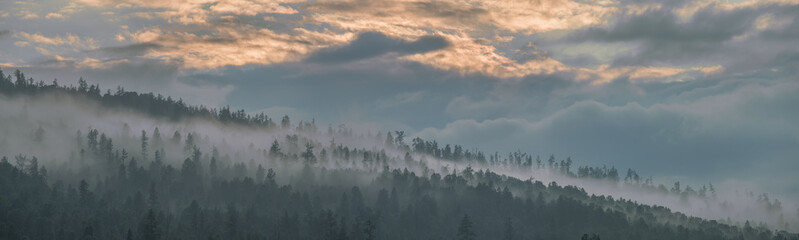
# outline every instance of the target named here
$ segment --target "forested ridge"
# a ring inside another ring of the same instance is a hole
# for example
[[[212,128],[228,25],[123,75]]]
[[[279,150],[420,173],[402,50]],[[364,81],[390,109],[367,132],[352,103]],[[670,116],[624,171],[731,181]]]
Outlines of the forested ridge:
[[[67,136],[55,135],[56,130],[40,126],[29,136],[17,138],[29,140],[34,148],[70,138],[68,151],[47,160],[5,149],[0,157],[0,212],[0,239],[600,239],[799,239],[799,235],[748,222],[741,226],[687,216],[664,207],[643,205],[633,201],[589,194],[581,188],[541,182],[531,177],[525,180],[498,173],[482,166],[548,171],[576,178],[589,178],[632,185],[687,197],[715,198],[712,185],[695,190],[689,187],[683,190],[678,183],[668,191],[628,168],[623,178],[615,167],[579,167],[573,173],[571,159],[556,160],[552,155],[545,161],[528,153],[489,154],[416,138],[406,145],[402,131],[371,136],[359,136],[345,126],[319,131],[314,121],[292,124],[287,115],[277,124],[264,114],[250,116],[242,110],[199,108],[158,95],[123,91],[101,93],[100,87],[81,80],[77,87],[38,83],[17,70],[13,76],[0,77],[0,91],[8,101],[18,98],[37,98],[45,95],[62,94],[99,104],[110,109],[132,110],[154,118],[166,119],[177,125],[189,118],[203,118],[219,124],[261,129],[270,139],[248,146],[224,146],[209,133],[172,128],[162,136],[163,125],[152,129],[132,130],[127,124],[113,129],[75,129]],[[779,202],[766,199],[766,208],[778,208]],[[378,145],[362,145],[353,139],[363,138]],[[6,136],[4,142],[15,140]]]

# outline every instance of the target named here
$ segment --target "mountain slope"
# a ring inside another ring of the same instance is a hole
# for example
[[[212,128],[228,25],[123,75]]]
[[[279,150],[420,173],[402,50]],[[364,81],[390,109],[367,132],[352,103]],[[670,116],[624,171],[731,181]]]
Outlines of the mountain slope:
[[[120,91],[100,95],[99,86],[89,86],[83,82],[76,88],[32,83],[22,75],[14,84],[10,79],[0,79],[0,129],[3,133],[0,147],[0,179],[0,239],[450,239],[576,239],[598,235],[605,239],[799,239],[796,234],[772,230],[764,225],[746,223],[741,227],[673,212],[667,208],[641,204],[628,200],[589,194],[582,188],[558,185],[577,179],[598,179],[598,186],[619,185],[619,172],[614,168],[594,168],[580,167],[576,175],[569,170],[571,163],[552,161],[538,163],[528,154],[510,154],[507,158],[438,145],[433,141],[415,139],[407,146],[400,132],[372,135],[364,135],[344,126],[319,130],[314,121],[295,124],[286,116],[277,124],[265,115],[250,116],[241,111],[195,107],[153,95]],[[697,199],[699,194],[679,190],[678,198]],[[638,185],[629,173],[631,186],[657,189],[652,182]],[[536,179],[557,179],[562,181],[545,183]]]

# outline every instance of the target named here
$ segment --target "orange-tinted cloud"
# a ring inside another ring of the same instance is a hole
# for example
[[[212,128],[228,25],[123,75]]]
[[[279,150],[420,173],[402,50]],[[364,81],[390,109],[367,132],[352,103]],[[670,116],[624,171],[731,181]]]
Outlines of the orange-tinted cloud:
[[[302,28],[295,29],[290,33],[277,33],[268,29],[258,29],[227,27],[218,27],[215,34],[211,36],[184,32],[171,32],[158,29],[150,29],[130,34],[133,41],[155,43],[160,46],[149,50],[144,56],[161,59],[178,63],[187,68],[202,69],[209,69],[227,66],[239,66],[251,64],[268,64],[297,61],[312,51],[335,44],[342,44],[353,38],[353,33],[313,32]]]
[[[263,65],[299,61],[310,56],[321,49],[352,44],[355,37],[365,32],[374,32],[403,41],[414,41],[423,36],[438,35],[450,42],[448,47],[428,52],[395,56],[402,61],[410,61],[461,74],[477,74],[500,78],[520,78],[528,75],[549,74],[565,74],[578,80],[604,83],[620,78],[673,81],[688,79],[685,75],[708,74],[720,71],[723,67],[716,68],[691,66],[625,66],[611,67],[606,60],[593,66],[572,66],[547,54],[547,49],[538,49],[535,44],[529,43],[524,47],[536,50],[528,56],[506,56],[514,51],[507,47],[532,34],[607,26],[615,14],[640,14],[650,10],[663,8],[662,4],[638,3],[634,4],[612,1],[539,0],[535,1],[442,0],[438,1],[420,0],[383,1],[345,0],[336,1],[272,0],[74,0],[60,10],[48,13],[46,18],[67,20],[74,12],[92,9],[112,14],[115,20],[145,18],[167,23],[141,26],[134,30],[125,27],[104,41],[77,38],[73,35],[54,37],[23,33],[19,34],[18,48],[33,45],[71,45],[83,49],[99,47],[100,43],[157,46],[145,49],[134,56],[166,61],[186,69],[213,69],[226,66]],[[754,6],[762,3],[750,2],[732,4],[709,1],[700,1],[675,9],[675,16],[690,17],[699,9],[713,6],[720,11]],[[786,20],[766,16],[757,21],[758,27],[769,29],[787,25]],[[51,49],[35,46],[41,52],[54,54]],[[768,3],[787,4],[791,2],[774,0]],[[95,60],[105,62],[99,55]]]

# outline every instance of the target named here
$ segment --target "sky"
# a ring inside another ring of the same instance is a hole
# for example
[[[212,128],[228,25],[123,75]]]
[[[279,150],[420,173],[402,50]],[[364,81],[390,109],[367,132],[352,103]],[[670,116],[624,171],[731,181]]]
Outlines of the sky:
[[[662,182],[679,180],[696,184],[740,184],[799,201],[799,35],[799,0],[727,1],[571,0],[501,1],[473,0],[364,1],[242,0],[39,0],[35,1],[4,1],[0,6],[0,68],[7,74],[17,68],[45,83],[75,84],[80,77],[105,89],[124,89],[163,94],[211,107],[229,106],[267,114],[276,120],[283,116],[337,125],[341,123],[370,131],[403,130],[409,135],[501,154],[517,150],[559,158],[571,157],[577,164],[637,169],[639,173]]]

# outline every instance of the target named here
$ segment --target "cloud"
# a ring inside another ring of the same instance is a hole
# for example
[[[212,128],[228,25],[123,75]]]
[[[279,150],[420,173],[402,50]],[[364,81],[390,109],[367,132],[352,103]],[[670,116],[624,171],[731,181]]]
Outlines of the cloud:
[[[557,72],[571,71],[571,69],[554,59],[543,57],[533,59],[523,59],[519,62],[506,56],[495,45],[507,41],[508,36],[500,36],[500,32],[511,34],[522,34],[579,28],[603,23],[605,17],[615,11],[613,6],[565,1],[545,1],[534,3],[526,1],[505,1],[501,3],[490,1],[479,1],[471,3],[460,1],[437,1],[433,2],[393,1],[322,1],[305,4],[302,9],[311,13],[307,22],[330,25],[346,31],[365,32],[379,32],[388,36],[409,40],[426,35],[430,32],[436,33],[451,42],[452,46],[442,50],[407,56],[402,59],[430,65],[443,70],[457,72],[461,74],[477,74],[503,78],[516,78],[532,74],[551,74]],[[493,41],[481,36],[494,34]]]
[[[295,9],[280,4],[290,1],[274,1],[270,0],[266,1],[258,0],[229,0],[227,1],[220,1],[211,5],[210,10],[217,13],[231,13],[239,15],[247,15],[252,16],[265,13],[290,14],[295,14],[299,12]]]
[[[57,19],[64,20],[69,18],[71,14],[75,13],[79,11],[83,10],[84,7],[79,4],[78,1],[70,1],[67,5],[59,9],[55,12],[48,13],[45,17],[47,19]]]
[[[116,55],[129,56],[141,56],[147,53],[148,50],[159,48],[160,46],[156,44],[152,43],[139,43],[135,44],[132,44],[120,46],[108,47],[104,47],[97,50],[105,52]]]
[[[389,37],[380,33],[371,32],[362,33],[354,40],[347,45],[322,49],[311,54],[305,61],[309,62],[318,63],[349,62],[380,56],[389,53],[395,53],[401,56],[405,55],[429,52],[445,48],[451,44],[441,36],[423,36],[414,41],[406,41]]]
[[[711,1],[688,1],[665,5],[652,5],[639,11],[626,12],[614,17],[608,25],[599,25],[574,31],[564,38],[573,43],[597,42],[602,43],[623,43],[637,46],[631,54],[618,56],[609,63],[615,66],[628,65],[651,65],[656,66],[680,64],[685,65],[750,65],[757,64],[763,59],[769,58],[789,46],[787,38],[780,41],[765,41],[760,37],[776,32],[788,32],[794,17],[799,13],[799,4],[779,1],[749,1],[741,3],[726,3]],[[742,61],[741,55],[749,55],[748,64]]]
[[[376,104],[378,108],[389,108],[399,106],[406,104],[413,103],[422,100],[426,92],[420,91],[415,91],[413,92],[407,92],[399,93],[391,97],[378,100]]]
[[[678,18],[671,11],[657,10],[648,11],[638,15],[624,17],[617,22],[609,29],[594,27],[579,31],[573,38],[606,41],[628,41],[641,40],[666,43],[673,42],[682,43],[707,42],[716,43],[727,40],[742,33],[751,26],[754,21],[753,14],[747,11],[725,12],[717,12],[712,9],[702,9],[691,18],[692,22],[680,23]]]
[[[512,32],[537,32],[577,28],[602,23],[605,16],[613,12],[613,7],[600,4],[594,4],[575,1],[540,1],[536,2],[522,1],[505,1],[501,2],[487,1],[476,1],[472,2],[451,0],[445,1],[366,1],[353,0],[349,1],[321,1],[306,4],[304,8],[309,11],[314,12],[312,16],[314,21],[331,23],[343,29],[358,30],[373,30],[378,27],[386,27],[385,31],[395,33],[411,33],[415,29],[443,29],[463,31],[489,29],[497,29]]]
[[[30,66],[19,67],[26,75],[38,80],[48,80],[57,79],[61,85],[77,85],[77,79],[82,78],[92,84],[99,84],[103,90],[108,89],[115,89],[117,85],[126,89],[145,93],[152,92],[166,96],[170,96],[175,99],[181,98],[185,101],[193,104],[217,107],[226,105],[228,95],[236,90],[236,86],[226,83],[213,83],[181,74],[179,65],[171,64],[156,60],[144,59],[126,60],[128,59],[106,60],[89,58],[75,59],[59,57]]]
[[[102,60],[89,57],[85,57],[81,60],[77,60],[74,58],[67,57],[63,57],[59,55],[53,55],[53,57],[37,63],[38,66],[43,67],[55,67],[66,68],[87,69],[85,68],[94,69],[109,68],[115,65],[128,62],[128,59],[104,59]],[[46,53],[47,56],[51,53]]]
[[[60,46],[66,46],[83,49],[89,49],[96,48],[98,44],[94,39],[87,37],[82,38],[72,33],[68,33],[64,36],[48,37],[38,33],[29,33],[20,31],[15,33],[18,37],[23,38],[25,42],[29,42],[43,45]]]
[[[466,35],[443,35],[452,43],[453,47],[431,52],[416,54],[404,57],[403,59],[417,62],[429,65],[444,70],[456,72],[463,74],[480,74],[502,78],[507,78],[522,77],[528,75],[532,75],[553,74],[559,72],[571,71],[571,68],[551,58],[544,57],[522,63],[517,62],[498,52],[496,47],[478,42]]]
[[[302,1],[288,0],[231,0],[227,1],[211,0],[162,1],[138,0],[125,0],[121,1],[111,0],[77,0],[86,5],[97,7],[116,8],[144,8],[152,10],[141,16],[152,16],[184,24],[190,24],[207,25],[210,18],[215,14],[227,14],[246,15],[253,16],[259,14],[269,13],[284,14],[294,14],[298,11],[286,5]]]
[[[0,68],[18,68],[25,67],[25,66],[17,64],[18,63],[6,62],[0,62]]]
[[[11,34],[11,31],[9,30],[0,30],[0,38],[4,37]]]
[[[68,17],[60,13],[49,13],[44,17],[47,19],[64,19],[68,18]]]
[[[771,83],[761,82],[742,85],[734,90],[703,97],[695,101],[655,104],[648,107],[635,103],[612,106],[592,100],[580,101],[537,120],[530,120],[519,117],[502,117],[480,121],[465,119],[456,120],[441,128],[425,128],[414,135],[422,137],[463,144],[467,147],[479,146],[488,150],[513,151],[517,149],[543,155],[555,154],[560,157],[571,156],[579,161],[636,168],[647,173],[656,173],[661,176],[676,175],[700,176],[704,179],[716,179],[734,176],[755,180],[760,176],[775,174],[791,175],[790,171],[779,167],[796,166],[795,157],[798,151],[785,146],[799,144],[799,128],[790,122],[799,120],[799,115],[787,103],[799,100],[794,92],[799,90],[799,84],[792,82]],[[784,186],[773,186],[775,190]],[[792,178],[790,183],[799,179]]]
[[[21,17],[23,19],[27,19],[25,20],[31,19],[35,19],[39,18],[39,16],[38,14],[26,9],[23,9],[17,13],[17,16]]]
[[[258,64],[265,65],[277,63],[298,61],[304,56],[314,50],[343,43],[351,39],[354,35],[350,33],[340,34],[328,31],[322,32],[316,32],[303,29],[295,29],[290,33],[279,33],[266,29],[254,29],[242,26],[219,26],[213,29],[214,35],[188,32],[170,32],[159,29],[142,30],[131,34],[129,38],[140,44],[147,44],[161,46],[156,48],[149,48],[144,57],[159,59],[164,59],[190,69],[210,69],[228,66],[241,66],[251,64]]]
[[[160,60],[180,65],[185,69],[209,70],[233,66],[281,64],[301,61],[321,63],[333,58],[345,62],[380,56],[391,52],[401,59],[460,74],[516,79],[531,75],[547,75],[558,74],[584,81],[603,83],[625,77],[636,79],[672,78],[697,67],[714,66],[720,63],[705,63],[694,65],[645,64],[616,69],[618,64],[581,60],[584,66],[572,66],[573,61],[565,62],[538,46],[536,41],[528,41],[521,47],[518,42],[530,38],[530,34],[573,31],[588,27],[602,29],[619,14],[627,14],[626,2],[580,1],[507,1],[500,3],[492,1],[459,1],[455,0],[435,1],[311,1],[294,0],[280,1],[246,0],[225,1],[209,0],[163,1],[129,0],[122,1],[102,0],[79,0],[59,9],[51,16],[75,17],[73,13],[89,9],[102,13],[113,11],[113,16],[102,16],[112,22],[127,21],[142,22],[137,29],[125,29],[109,39],[142,47],[136,54],[122,55],[116,53],[115,57],[140,57]],[[40,53],[65,56],[63,51],[34,45]],[[30,46],[33,42],[20,40],[16,46]],[[101,46],[110,51],[120,50],[113,46]],[[360,44],[371,47],[357,49]],[[107,35],[102,43],[110,42]],[[615,74],[604,74],[605,69]],[[512,45],[516,51],[508,50]]]

